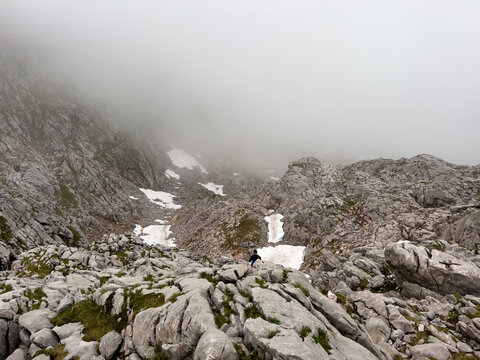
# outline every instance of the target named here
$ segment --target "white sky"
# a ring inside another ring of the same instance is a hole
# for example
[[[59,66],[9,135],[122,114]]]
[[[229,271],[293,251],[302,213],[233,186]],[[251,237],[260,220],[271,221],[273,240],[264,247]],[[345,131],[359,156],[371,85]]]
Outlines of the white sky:
[[[254,157],[285,163],[302,155],[315,155],[322,160],[349,161],[375,157],[407,157],[422,153],[429,153],[457,163],[480,164],[480,20],[480,2],[473,0],[444,1],[440,0],[406,1],[381,0],[295,1],[277,0],[207,1],[29,1],[3,0],[0,4],[0,28],[33,44],[47,47],[53,68],[67,74],[76,85],[91,96],[122,108],[127,120],[155,136],[172,139],[183,148],[185,144],[205,154],[214,153],[250,160]]]

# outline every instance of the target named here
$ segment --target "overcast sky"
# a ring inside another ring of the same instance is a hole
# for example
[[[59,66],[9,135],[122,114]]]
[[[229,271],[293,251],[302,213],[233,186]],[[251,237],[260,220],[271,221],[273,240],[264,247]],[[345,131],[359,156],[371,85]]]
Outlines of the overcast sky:
[[[409,157],[421,153],[429,153],[450,161],[463,164],[480,164],[480,2],[476,0],[372,1],[301,1],[297,0],[187,1],[36,1],[0,0],[0,20],[9,31],[25,41],[48,49],[52,68],[66,74],[82,91],[117,108],[128,121],[167,143],[171,142],[197,152],[229,154],[247,159],[277,160],[277,164],[285,164],[301,156],[311,154],[322,160],[347,162],[376,157]]]

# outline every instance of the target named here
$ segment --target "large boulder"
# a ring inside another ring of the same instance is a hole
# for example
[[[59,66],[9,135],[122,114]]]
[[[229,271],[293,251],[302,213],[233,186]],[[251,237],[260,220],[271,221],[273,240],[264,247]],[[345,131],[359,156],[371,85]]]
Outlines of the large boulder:
[[[474,263],[437,250],[430,250],[420,246],[416,246],[410,243],[402,242],[387,245],[385,249],[385,259],[397,278],[397,282],[401,285],[404,282],[416,283],[433,291],[442,294],[446,294],[457,293],[463,295],[470,294],[468,295],[480,296],[480,268]]]
[[[25,328],[31,332],[32,334],[44,328],[49,328],[49,329],[53,328],[53,324],[49,321],[55,314],[51,311],[47,309],[41,310],[34,310],[24,314],[20,315],[19,322],[20,326]]]
[[[205,359],[218,360],[237,360],[238,356],[230,337],[220,330],[214,328],[210,328],[201,336],[194,353],[194,360],[201,360]]]

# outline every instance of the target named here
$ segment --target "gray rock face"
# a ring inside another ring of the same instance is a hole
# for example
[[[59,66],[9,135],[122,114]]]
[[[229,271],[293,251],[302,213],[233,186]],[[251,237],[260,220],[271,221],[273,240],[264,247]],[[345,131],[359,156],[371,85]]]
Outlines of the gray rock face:
[[[19,322],[20,326],[25,328],[31,332],[32,334],[44,328],[50,329],[53,328],[53,324],[48,320],[55,315],[53,312],[47,309],[43,310],[35,310],[19,316]]]
[[[16,349],[13,353],[6,358],[6,360],[25,360],[27,359],[27,355],[25,350],[21,349]]]
[[[194,353],[194,360],[201,360],[205,359],[218,360],[237,360],[238,356],[232,342],[231,338],[221,331],[214,328],[210,328],[201,336]]]
[[[152,308],[139,312],[135,318],[133,325],[133,343],[136,351],[141,357],[146,358],[151,358],[154,356],[155,332],[155,324],[161,311],[161,308]]]
[[[426,358],[433,358],[439,360],[448,360],[450,357],[450,353],[447,348],[443,345],[438,343],[434,343],[430,344],[417,345],[411,348],[411,352],[413,356],[422,356]]]
[[[100,341],[99,350],[101,355],[107,360],[112,359],[119,348],[122,342],[122,336],[115,331],[111,331],[102,337]]]
[[[31,340],[32,342],[40,348],[44,349],[50,346],[53,347],[57,347],[59,344],[59,339],[55,332],[50,329],[46,328],[44,328],[32,335]]]
[[[473,262],[456,257],[434,249],[430,251],[423,247],[418,247],[412,244],[405,243],[397,244],[388,245],[385,250],[385,258],[400,283],[404,281],[416,283],[433,291],[443,294],[457,293],[462,295],[469,294],[476,296],[480,296],[480,268]]]

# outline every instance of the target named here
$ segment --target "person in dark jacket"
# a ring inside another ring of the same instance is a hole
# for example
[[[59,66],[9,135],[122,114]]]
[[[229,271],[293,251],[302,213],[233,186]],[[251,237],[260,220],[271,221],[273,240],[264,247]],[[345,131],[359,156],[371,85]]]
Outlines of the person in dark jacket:
[[[257,260],[261,260],[261,258],[258,254],[256,249],[255,249],[249,260],[249,263],[251,263],[252,268],[254,264]]]

